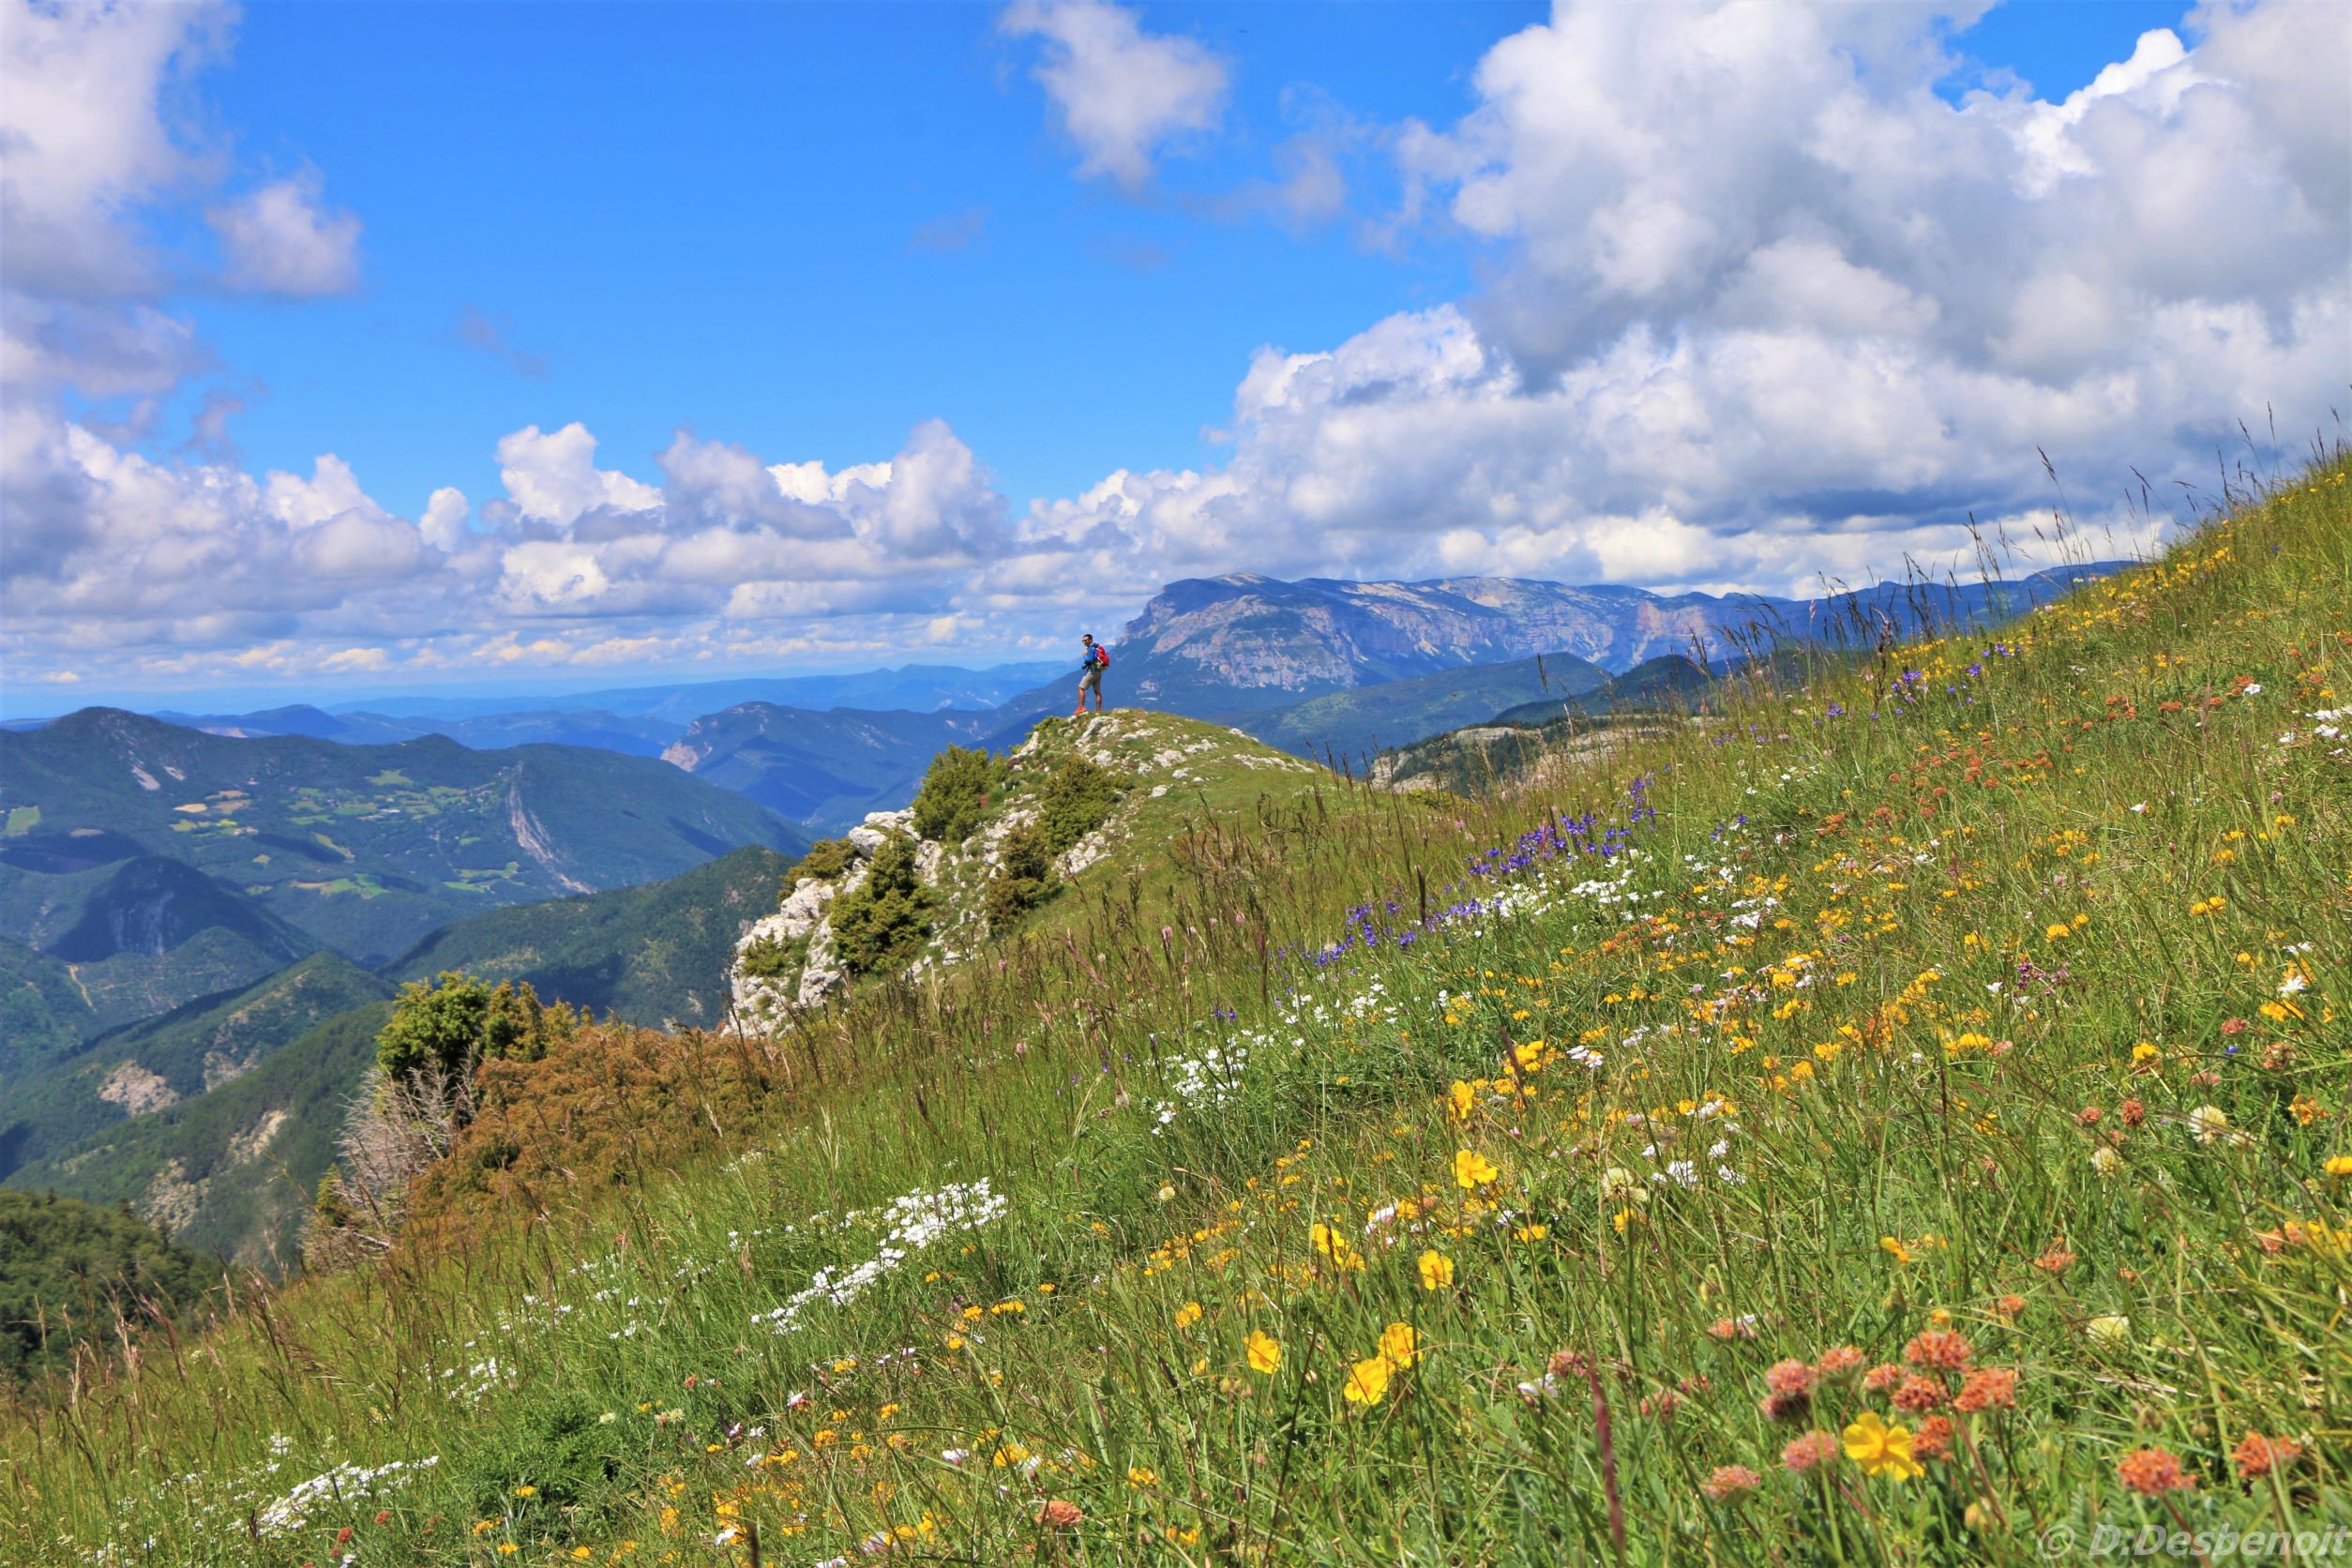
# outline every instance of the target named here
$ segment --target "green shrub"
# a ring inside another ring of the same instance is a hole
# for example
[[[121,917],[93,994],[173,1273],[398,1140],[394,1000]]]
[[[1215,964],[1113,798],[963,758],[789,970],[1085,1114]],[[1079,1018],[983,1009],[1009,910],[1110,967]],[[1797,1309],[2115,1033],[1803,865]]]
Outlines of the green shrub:
[[[1044,846],[1050,854],[1063,854],[1108,819],[1123,792],[1114,775],[1084,759],[1074,757],[1064,760],[1048,778],[1041,792],[1037,825]]]
[[[438,1073],[445,1082],[475,1061],[492,1059],[535,1061],[571,1035],[580,1019],[565,1003],[544,1004],[530,984],[504,981],[494,988],[460,972],[444,972],[432,987],[415,981],[404,987],[377,1039],[377,1063],[396,1080],[422,1071]]]
[[[828,838],[815,841],[784,879],[783,892],[788,895],[799,880],[812,877],[821,880],[830,880],[842,874],[855,865],[855,850],[846,838]]]
[[[854,977],[907,963],[919,953],[932,927],[942,901],[939,893],[922,883],[917,867],[915,840],[904,834],[891,834],[875,853],[866,881],[835,903],[831,919],[837,952],[845,971]]]
[[[762,936],[738,954],[737,965],[745,974],[754,977],[775,979],[798,972],[805,958],[807,943],[806,937],[789,942]]]
[[[950,746],[934,759],[912,803],[913,827],[920,837],[957,846],[975,831],[1004,785],[1006,765],[982,749],[967,749]]]
[[[1002,859],[985,890],[983,904],[990,934],[1002,935],[1009,931],[1032,910],[1046,902],[1061,890],[1061,879],[1040,833],[1033,824],[1024,824],[1006,835],[1001,847]]]

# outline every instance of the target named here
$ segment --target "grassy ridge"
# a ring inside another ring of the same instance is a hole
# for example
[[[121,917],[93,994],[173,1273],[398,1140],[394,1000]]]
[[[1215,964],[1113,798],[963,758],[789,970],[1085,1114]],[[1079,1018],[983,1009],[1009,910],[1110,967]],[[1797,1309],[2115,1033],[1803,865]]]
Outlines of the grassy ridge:
[[[2352,905],[2343,708],[2352,651],[2352,486],[2340,460],[2207,530],[2158,565],[2087,589],[2013,629],[1757,691],[1733,714],[1639,740],[1530,799],[1429,806],[1333,787],[1201,810],[1148,868],[1095,867],[1062,924],[927,987],[870,989],[765,1048],[712,1043],[708,1113],[739,1151],[622,1192],[515,1194],[530,1221],[453,1256],[399,1255],[379,1274],[303,1284],[163,1376],[94,1380],[75,1403],[13,1411],[0,1556],[84,1561],[104,1542],[174,1562],[748,1560],[826,1561],[897,1546],[920,1559],[2028,1562],[2059,1528],[2318,1529],[2345,1522],[2342,1299],[2352,1281],[2343,1011]]]

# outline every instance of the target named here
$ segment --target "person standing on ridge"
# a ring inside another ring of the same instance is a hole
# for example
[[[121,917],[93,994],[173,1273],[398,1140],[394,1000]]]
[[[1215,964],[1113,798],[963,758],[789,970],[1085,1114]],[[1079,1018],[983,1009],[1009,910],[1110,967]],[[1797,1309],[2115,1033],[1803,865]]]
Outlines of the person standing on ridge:
[[[1084,650],[1078,693],[1078,705],[1072,716],[1080,716],[1085,713],[1088,693],[1093,692],[1096,713],[1102,712],[1101,678],[1103,671],[1108,666],[1109,656],[1107,648],[1095,642],[1090,632],[1080,636]]]

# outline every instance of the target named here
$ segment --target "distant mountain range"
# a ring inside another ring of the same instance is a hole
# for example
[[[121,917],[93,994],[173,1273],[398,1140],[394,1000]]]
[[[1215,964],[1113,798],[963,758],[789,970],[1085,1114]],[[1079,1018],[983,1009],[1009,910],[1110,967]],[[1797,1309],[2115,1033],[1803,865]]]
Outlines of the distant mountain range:
[[[431,735],[443,735],[473,749],[495,749],[535,744],[577,746],[637,756],[655,757],[678,735],[683,726],[666,720],[626,716],[598,710],[495,712],[473,716],[401,717],[364,711],[336,713],[299,703],[276,709],[238,714],[188,714],[164,709],[150,716],[228,738],[300,736],[349,745],[396,745]]]
[[[303,737],[226,739],[116,710],[90,709],[29,733],[0,733],[0,806],[8,819],[0,845],[0,904],[14,910],[53,896],[56,882],[143,854],[184,863],[287,925],[366,964],[389,960],[438,925],[484,908],[632,884],[676,874],[746,843],[798,853],[807,837],[741,795],[708,785],[659,761],[582,747],[537,746],[477,752],[438,735],[394,746],[346,746]],[[167,919],[143,925],[109,910],[38,944],[54,956],[95,960],[104,948],[167,951],[179,932]]]
[[[1711,666],[1736,653],[1798,641],[1866,648],[1885,626],[1898,637],[1997,623],[2130,564],[2110,562],[2043,572],[2014,581],[1891,582],[1807,600],[1757,595],[1657,594],[1640,588],[1487,578],[1401,582],[1314,580],[1288,582],[1244,574],[1169,583],[1126,628],[1112,651],[1117,700],[1202,716],[1230,716],[1462,667],[1506,663],[1539,655],[1570,654],[1613,674],[1670,653]],[[1053,686],[1045,686],[1007,705],[1052,712]]]
[[[348,705],[382,716],[452,719],[520,713],[601,713],[626,718],[657,719],[682,726],[697,717],[748,701],[811,710],[849,707],[882,710],[989,709],[1048,677],[1061,661],[1008,663],[981,670],[926,665],[820,675],[740,678],[710,682],[634,686],[534,699],[448,699],[432,696],[389,699]]]
[[[656,883],[485,912],[442,928],[376,973],[320,951],[223,994],[202,997],[143,1021],[42,1053],[0,1041],[0,1183],[107,1204],[128,1202],[191,1246],[275,1273],[291,1267],[301,1219],[367,1066],[398,984],[454,969],[490,980],[528,980],[544,997],[646,1026],[720,1026],[725,1020],[734,944],[747,924],[774,911],[789,860],[754,845]]]
[[[638,886],[488,912],[437,930],[381,972],[392,981],[430,981],[444,970],[466,972],[489,981],[527,980],[544,996],[645,1026],[717,1027],[725,1023],[735,942],[747,925],[775,912],[791,859],[755,845],[733,852],[674,878]]]
[[[853,825],[868,812],[906,806],[932,758],[950,745],[974,746],[986,743],[994,726],[992,714],[948,710],[921,713],[840,709],[822,713],[752,701],[699,718],[662,754],[663,760],[710,783],[740,792],[779,816],[822,836]]]
[[[1622,710],[1677,710],[1695,703],[1714,678],[1688,656],[1663,654],[1616,677],[1574,655],[1561,654],[1498,664],[1474,666],[1328,694],[1306,701],[1239,716],[1235,727],[1277,746],[1358,772],[1376,753],[1462,727],[1491,722],[1539,722],[1573,715],[1597,716]]]
[[[1112,645],[1106,699],[1222,720],[1304,755],[1353,754],[1371,745],[1401,745],[1525,702],[1578,697],[1667,656],[1680,660],[1673,685],[1696,671],[1802,643],[1847,649],[1870,647],[1882,634],[1901,638],[1999,623],[2130,563],[2108,562],[2035,574],[2013,582],[1888,582],[1809,600],[1754,595],[1663,594],[1615,585],[1580,587],[1530,580],[1458,579],[1419,582],[1282,581],[1246,574],[1169,583]],[[1069,710],[1078,669],[1075,645],[1066,674],[997,709],[990,733],[998,745],[1018,738],[1038,716]],[[1544,656],[1550,682],[1534,679],[1534,656]],[[1639,683],[1608,698],[1621,703],[1644,686]],[[1478,714],[1489,695],[1511,699]]]

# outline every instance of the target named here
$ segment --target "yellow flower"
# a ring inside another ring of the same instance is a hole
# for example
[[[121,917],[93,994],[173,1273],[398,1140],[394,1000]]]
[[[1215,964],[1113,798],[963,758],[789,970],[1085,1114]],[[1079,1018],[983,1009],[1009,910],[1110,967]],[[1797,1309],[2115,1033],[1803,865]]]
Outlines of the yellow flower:
[[[1455,1178],[1458,1185],[1466,1189],[1474,1189],[1493,1182],[1499,1174],[1498,1167],[1475,1151],[1465,1149],[1457,1151],[1453,1163]]]
[[[1175,1326],[1181,1331],[1188,1328],[1199,1320],[1204,1311],[1198,1302],[1188,1301],[1178,1308],[1174,1316]]]
[[[1380,1338],[1380,1357],[1398,1370],[1409,1368],[1421,1357],[1416,1331],[1409,1324],[1397,1320],[1387,1326]]]
[[[1253,1371],[1270,1376],[1278,1369],[1282,1359],[1282,1348],[1276,1340],[1262,1331],[1253,1331],[1247,1338],[1246,1349],[1248,1364]]]
[[[516,1487],[513,1494],[519,1498],[527,1499],[536,1495],[537,1489],[535,1485],[526,1485]]]
[[[1418,1272],[1424,1289],[1434,1291],[1451,1287],[1455,1283],[1455,1266],[1452,1259],[1434,1250],[1425,1250],[1418,1260]]]
[[[2326,1173],[2331,1177],[2352,1177],[2352,1155],[2339,1155],[2327,1158],[2323,1168]]]
[[[1913,1458],[1910,1430],[1901,1425],[1888,1426],[1875,1411],[1865,1411],[1856,1422],[1843,1429],[1845,1453],[1869,1475],[1886,1474],[1897,1481],[1904,1481],[1924,1474],[1923,1468]]]
[[[1449,1091],[1449,1098],[1452,1113],[1457,1121],[1468,1119],[1473,1105],[1474,1093],[1470,1084],[1462,1080],[1454,1080]]]
[[[1157,1472],[1146,1466],[1131,1466],[1127,1473],[1127,1481],[1131,1487],[1139,1490],[1158,1485],[1159,1478]]]
[[[505,1542],[500,1544],[497,1549],[500,1555],[512,1555],[520,1551],[520,1546],[514,1542]]]
[[[1391,1364],[1383,1357],[1375,1357],[1354,1364],[1342,1391],[1347,1401],[1362,1406],[1369,1406],[1380,1400],[1386,1392],[1392,1374]]]
[[[2052,923],[2045,927],[2044,938],[2053,942],[2064,939],[2070,934],[2070,927],[2063,923]]]

